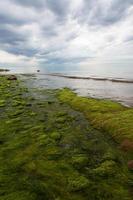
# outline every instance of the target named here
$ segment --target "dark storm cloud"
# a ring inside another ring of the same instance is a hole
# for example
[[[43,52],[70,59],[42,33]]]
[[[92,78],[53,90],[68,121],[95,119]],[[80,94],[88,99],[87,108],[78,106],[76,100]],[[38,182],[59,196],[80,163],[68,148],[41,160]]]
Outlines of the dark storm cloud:
[[[40,7],[44,6],[45,2],[45,0],[13,0],[14,2],[22,5],[28,7],[26,6],[35,7],[41,8]]]
[[[37,50],[33,48],[32,49],[27,47],[26,43],[26,39],[25,36],[19,34],[14,32],[15,31],[12,31],[7,28],[1,28],[0,26],[0,44],[1,48],[9,53],[11,53],[17,55],[25,55],[29,57],[34,56],[37,52]]]
[[[17,55],[21,55],[25,56],[26,55],[28,57],[34,57],[32,56],[36,55],[37,51],[36,49],[32,49],[27,47],[27,48],[22,45],[23,46],[20,46],[16,44],[16,46],[15,44],[13,49],[12,46],[10,46],[7,48],[6,49],[7,52],[10,53]]]
[[[22,41],[26,40],[25,39],[22,35],[18,34],[13,31],[12,31],[5,27],[5,28],[0,27],[0,43],[14,45],[18,42]]]
[[[70,2],[69,0],[63,0],[65,1],[59,0],[54,1],[56,0],[47,0],[46,3],[49,8],[56,14],[61,17],[66,16],[68,13]]]
[[[83,6],[76,12],[75,17],[79,19],[80,22],[88,23],[94,25],[104,25],[102,26],[110,25],[122,19],[125,15],[128,8],[132,5],[133,5],[133,0],[115,0],[104,2],[106,1],[96,0],[83,0]],[[27,7],[31,7],[37,9],[43,9],[43,10],[47,9],[51,10],[54,14],[60,17],[60,21],[66,17],[69,13],[69,9],[71,2],[70,0],[22,0],[12,0],[16,3],[23,6]]]
[[[106,27],[110,27],[117,23],[125,20],[126,18],[128,9],[133,5],[133,0],[63,0],[4,0],[0,2],[0,50],[6,51],[15,55],[23,55],[29,57],[33,57],[37,59],[50,65],[55,63],[59,64],[72,62],[77,63],[86,60],[87,56],[83,55],[88,55],[89,50],[86,50],[88,54],[84,52],[84,49],[89,49],[89,47],[95,45],[95,41],[92,34],[92,41],[89,41],[89,36],[91,28],[95,28],[94,35],[98,27],[103,35],[102,28]],[[111,35],[101,39],[101,43],[105,42],[104,46],[108,45],[109,42],[113,44],[116,40],[116,36],[113,32]],[[124,36],[123,42],[132,41],[132,35],[128,32],[128,36]],[[70,54],[70,58],[66,58],[66,54]],[[82,52],[80,57],[80,53],[75,52]],[[77,7],[76,8],[77,3],[79,3]],[[81,50],[79,49],[81,44]],[[74,5],[76,7],[71,7]],[[88,31],[88,36],[86,32]],[[78,37],[80,38],[78,42]],[[100,37],[98,41],[100,41]]]
[[[0,25],[5,24],[16,24],[20,25],[26,23],[26,20],[22,19],[18,19],[11,17],[13,16],[9,16],[6,14],[7,15],[0,14]]]
[[[31,0],[13,0],[13,1],[26,7],[28,6],[29,7],[34,7],[36,9],[49,9],[55,14],[58,16],[64,17],[65,16],[69,13],[68,12],[70,1],[68,0],[33,0],[35,1]]]
[[[96,26],[96,25],[100,26],[104,26],[111,25],[121,20],[126,14],[128,8],[132,5],[133,5],[133,0],[117,0],[107,1],[107,5],[106,3],[99,0],[84,0],[84,5],[77,15],[76,16],[82,24],[83,23],[89,23],[87,24],[92,25]]]
[[[31,49],[25,41],[29,39],[27,35],[19,32],[18,30],[22,26],[34,23],[38,23],[41,34],[42,32],[42,37],[46,38],[55,37],[57,36],[56,26],[58,26],[55,24],[50,24],[39,25],[40,19],[42,23],[43,24],[43,19],[39,18],[39,13],[43,13],[43,11],[50,10],[54,15],[58,17],[58,19],[56,18],[55,20],[57,24],[63,21],[65,17],[68,13],[67,10],[68,4],[67,4],[69,0],[63,0],[65,1],[59,0],[55,1],[51,0],[35,0],[37,1],[29,0],[5,0],[9,12],[3,12],[2,7],[0,7],[0,23],[3,27],[0,27],[0,40],[1,48],[9,52],[17,55],[22,54],[22,55],[31,56],[36,54],[37,52],[37,48],[32,46],[32,48]],[[36,19],[33,15],[33,19],[28,16],[26,17],[27,13],[25,13],[25,9],[27,9],[27,8],[37,16]],[[10,11],[10,5],[16,5],[16,9]],[[12,30],[10,30],[10,28],[6,25],[13,26]],[[44,19],[44,20],[49,21],[49,17],[48,19]],[[19,14],[19,10],[21,11],[20,16]],[[15,3],[13,4],[9,4],[13,2]]]

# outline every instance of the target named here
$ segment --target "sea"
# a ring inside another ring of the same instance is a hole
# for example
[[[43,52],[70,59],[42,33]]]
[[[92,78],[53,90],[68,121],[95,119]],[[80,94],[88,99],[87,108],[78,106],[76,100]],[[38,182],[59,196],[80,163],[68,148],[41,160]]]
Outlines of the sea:
[[[49,67],[45,66],[37,67],[4,67],[11,71],[6,73],[17,74],[21,74],[22,77],[28,81],[33,88],[41,88],[57,89],[67,87],[75,91],[78,95],[83,96],[100,99],[110,99],[119,102],[124,105],[129,107],[133,107],[133,67],[132,63],[127,64],[119,63],[102,63],[102,64],[83,66],[69,66],[69,65],[61,67],[55,66]],[[30,78],[26,74],[31,75]]]

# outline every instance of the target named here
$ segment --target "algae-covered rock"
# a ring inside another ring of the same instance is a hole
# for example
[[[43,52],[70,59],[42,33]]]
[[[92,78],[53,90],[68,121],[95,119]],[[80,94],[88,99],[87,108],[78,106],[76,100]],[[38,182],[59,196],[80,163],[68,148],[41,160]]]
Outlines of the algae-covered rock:
[[[61,136],[60,133],[56,132],[54,132],[50,134],[50,136],[52,139],[59,140]]]
[[[73,177],[72,177],[68,179],[68,186],[70,191],[81,191],[87,188],[87,186],[88,188],[90,183],[88,179],[83,176],[79,176],[81,175]]]
[[[78,169],[80,169],[86,166],[87,166],[88,161],[88,157],[86,155],[78,154],[80,155],[76,155],[72,157],[72,161],[71,162],[74,167]]]
[[[0,100],[0,107],[4,107],[6,102],[5,100]]]
[[[34,112],[32,112],[28,115],[32,116],[36,116],[38,114]]]
[[[101,165],[94,169],[93,170],[94,173],[99,176],[111,176],[116,173],[116,163],[114,161],[108,160],[102,163],[101,164]]]
[[[96,130],[85,118],[81,112],[77,112],[65,103],[61,103],[56,97],[58,92],[54,90],[43,90],[39,99],[38,94],[38,90],[31,91],[21,85],[21,81],[10,81],[4,76],[0,78],[0,95],[1,103],[6,105],[0,109],[0,162],[0,181],[1,185],[0,192],[0,199],[5,200],[86,200],[131,200],[129,193],[132,183],[132,179],[131,174],[132,170],[128,169],[128,161],[132,160],[132,155],[128,155],[119,148],[112,138],[109,137],[108,133]],[[65,100],[69,100],[69,97],[73,98],[73,93],[69,94],[66,91]],[[108,110],[100,108],[102,113]],[[84,99],[84,109],[86,104],[86,99]],[[37,97],[32,100],[32,95]],[[48,105],[48,101],[53,102]],[[96,108],[91,108],[95,112]],[[90,101],[93,105],[93,100]],[[89,108],[86,108],[88,113]]]

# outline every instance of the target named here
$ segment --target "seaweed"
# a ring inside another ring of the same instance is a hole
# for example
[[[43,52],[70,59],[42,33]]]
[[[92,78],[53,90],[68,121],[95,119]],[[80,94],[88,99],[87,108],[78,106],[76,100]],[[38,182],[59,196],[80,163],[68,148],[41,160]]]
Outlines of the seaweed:
[[[89,123],[93,121],[85,119],[83,105],[81,110],[80,103],[82,100],[70,91],[65,89],[60,91],[56,90],[29,91],[19,80],[13,81],[8,80],[6,76],[0,76],[0,97],[1,103],[5,105],[0,108],[0,193],[0,199],[5,200],[67,200],[131,200],[132,182],[132,170],[128,168],[127,162],[131,165],[132,154],[127,151],[122,151],[123,145],[119,149],[119,143],[116,142],[113,137],[109,136],[109,132],[98,130]],[[102,110],[101,104],[92,109],[93,100],[97,105],[98,101],[91,99],[91,113],[93,114],[98,111],[103,114],[108,113],[108,109],[117,115],[118,111],[125,112],[128,111],[119,104],[115,105],[111,102],[105,103],[106,107]],[[89,112],[89,106],[85,104],[90,100],[84,99],[84,105]],[[35,98],[40,92],[41,98]],[[73,104],[73,98],[75,98],[75,104]]]

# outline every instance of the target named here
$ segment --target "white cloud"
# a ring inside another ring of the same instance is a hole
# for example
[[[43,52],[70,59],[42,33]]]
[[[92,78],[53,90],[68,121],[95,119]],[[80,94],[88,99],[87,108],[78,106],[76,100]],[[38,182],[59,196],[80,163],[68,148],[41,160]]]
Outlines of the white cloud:
[[[36,65],[37,67],[37,62],[36,58],[29,58],[25,56],[20,55],[16,55],[0,50],[0,63],[4,65],[7,64],[12,64],[10,65],[14,64],[20,66],[26,65],[24,66],[26,67],[30,66],[34,66]]]
[[[83,0],[67,0],[63,1],[59,0],[41,1],[43,0],[35,1],[6,0],[0,2],[0,20],[1,24],[0,31],[0,63],[12,63],[22,65],[27,62],[30,66],[43,63],[47,65],[54,62],[63,66],[64,63],[75,62],[77,59],[76,65],[87,64],[87,63],[105,59],[120,59],[132,57],[133,47],[131,44],[133,41],[133,5],[131,0],[123,1],[125,0],[89,0],[91,1]]]

